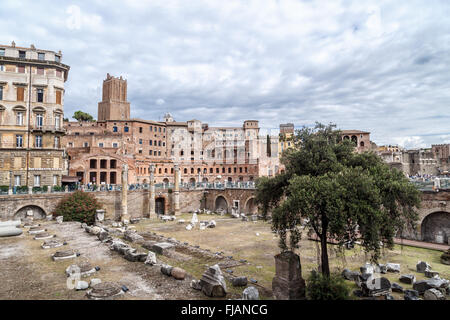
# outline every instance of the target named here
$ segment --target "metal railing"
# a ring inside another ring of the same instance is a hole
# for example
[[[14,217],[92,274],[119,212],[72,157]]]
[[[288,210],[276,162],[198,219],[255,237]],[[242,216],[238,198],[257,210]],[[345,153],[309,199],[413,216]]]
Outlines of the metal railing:
[[[424,191],[450,190],[450,178],[448,177],[411,177],[410,180],[419,190]]]

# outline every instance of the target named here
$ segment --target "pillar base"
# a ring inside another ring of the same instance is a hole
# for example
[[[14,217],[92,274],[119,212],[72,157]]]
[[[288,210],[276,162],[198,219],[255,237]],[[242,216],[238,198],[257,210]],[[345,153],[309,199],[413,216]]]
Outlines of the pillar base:
[[[301,276],[301,270],[300,257],[296,254],[290,251],[286,251],[275,256],[276,274],[272,282],[272,291],[277,300],[301,300],[305,299],[305,281]]]

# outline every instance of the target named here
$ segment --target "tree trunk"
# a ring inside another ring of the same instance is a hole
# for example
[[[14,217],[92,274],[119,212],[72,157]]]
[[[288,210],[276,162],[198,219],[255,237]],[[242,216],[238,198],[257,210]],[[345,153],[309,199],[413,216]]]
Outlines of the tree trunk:
[[[330,272],[329,265],[327,247],[327,228],[322,228],[321,239],[321,266],[322,274],[328,277],[330,276]]]

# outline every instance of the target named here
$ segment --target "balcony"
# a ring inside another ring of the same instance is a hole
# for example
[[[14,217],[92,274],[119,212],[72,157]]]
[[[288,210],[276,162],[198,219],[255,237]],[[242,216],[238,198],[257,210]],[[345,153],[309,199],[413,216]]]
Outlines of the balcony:
[[[43,132],[60,133],[64,133],[67,131],[62,126],[48,125],[39,126],[35,125],[32,125],[31,128],[31,132]]]

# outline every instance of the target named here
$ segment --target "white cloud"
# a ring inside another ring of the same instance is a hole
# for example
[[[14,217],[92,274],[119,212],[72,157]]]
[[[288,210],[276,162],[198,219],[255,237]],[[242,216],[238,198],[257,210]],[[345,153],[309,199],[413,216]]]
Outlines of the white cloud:
[[[0,13],[0,38],[8,44],[14,39],[18,45],[26,46],[32,43],[38,48],[63,51],[63,59],[71,68],[66,86],[65,110],[68,117],[81,108],[95,116],[100,98],[102,81],[107,73],[128,78],[128,99],[131,103],[133,117],[158,119],[168,110],[178,121],[197,118],[212,125],[229,123],[239,126],[245,118],[258,118],[263,128],[276,128],[282,122],[293,122],[298,126],[314,124],[314,121],[335,122],[340,128],[368,130],[376,144],[395,143],[417,146],[448,142],[450,134],[448,108],[450,101],[450,73],[444,72],[449,66],[450,2],[352,0],[332,1],[266,0],[263,5],[257,0],[242,1],[196,0],[189,1],[171,0],[139,1],[135,0],[78,2],[68,6],[56,6],[48,0],[39,1],[6,1]]]

